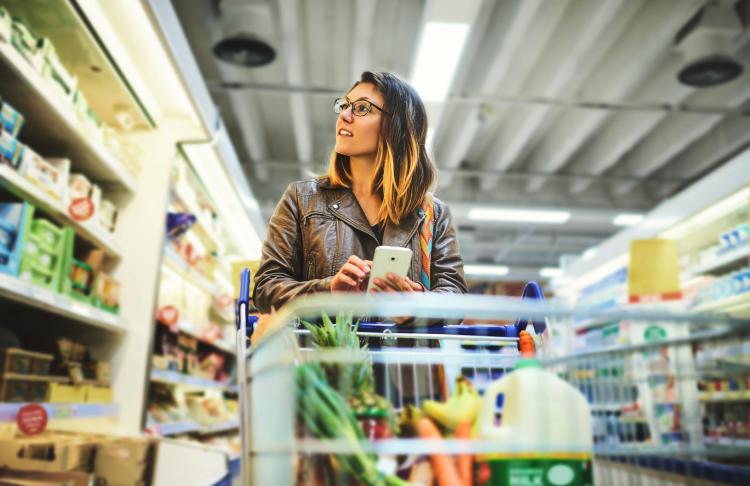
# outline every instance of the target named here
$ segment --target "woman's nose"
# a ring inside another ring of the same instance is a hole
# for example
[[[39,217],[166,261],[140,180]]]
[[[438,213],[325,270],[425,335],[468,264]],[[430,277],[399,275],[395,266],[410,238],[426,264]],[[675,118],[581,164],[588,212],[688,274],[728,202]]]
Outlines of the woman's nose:
[[[351,123],[353,120],[353,109],[351,105],[345,109],[341,112],[339,116],[348,123]]]

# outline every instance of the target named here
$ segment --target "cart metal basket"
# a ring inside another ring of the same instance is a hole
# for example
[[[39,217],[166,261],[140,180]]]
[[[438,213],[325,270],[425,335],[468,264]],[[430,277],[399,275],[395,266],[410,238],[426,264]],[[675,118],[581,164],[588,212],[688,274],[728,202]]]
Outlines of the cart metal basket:
[[[590,450],[575,443],[561,448],[582,457],[592,454],[595,484],[750,484],[750,408],[750,321],[658,309],[598,313],[544,303],[497,297],[448,295],[320,295],[299,299],[279,311],[274,327],[250,347],[247,336],[253,332],[247,316],[248,274],[244,275],[238,307],[237,353],[242,439],[242,484],[320,484],[323,476],[331,484],[362,484],[335,474],[341,458],[361,451],[377,459],[378,470],[397,475],[420,458],[442,453],[450,456],[492,454],[523,457],[558,453],[561,444],[541,444],[532,452],[519,441],[396,438],[357,441],[320,438],[299,417],[305,413],[295,381],[295,369],[310,363],[370,363],[383,369],[378,391],[392,404],[395,414],[410,404],[442,395],[433,375],[438,366],[445,377],[441,382],[450,388],[456,376],[467,376],[480,391],[490,382],[511,371],[520,358],[517,349],[518,331],[526,326],[536,340],[542,366],[576,387],[588,399],[591,420],[581,426],[580,435],[592,437]],[[406,329],[381,322],[360,324],[357,333],[371,344],[366,353],[310,348],[307,330],[299,327],[299,320],[318,320],[324,312],[332,316],[344,312],[363,317],[378,316],[380,321],[397,316],[414,316],[416,321]],[[576,325],[583,320],[605,323],[611,338],[576,345]],[[590,484],[579,477],[575,483],[559,483],[530,475],[507,484]],[[310,470],[320,465],[313,458],[333,458],[326,477]],[[560,425],[541,415],[537,425],[551,429]],[[498,403],[496,414],[502,423],[502,403]],[[553,404],[556,397],[550,394],[542,401]],[[376,485],[385,476],[379,476],[371,482]],[[481,324],[502,321],[510,324]]]

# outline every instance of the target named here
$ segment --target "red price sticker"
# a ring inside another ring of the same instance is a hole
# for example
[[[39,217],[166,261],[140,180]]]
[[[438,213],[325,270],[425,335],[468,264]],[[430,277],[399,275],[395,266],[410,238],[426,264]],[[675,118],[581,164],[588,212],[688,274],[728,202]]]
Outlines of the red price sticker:
[[[25,435],[36,435],[44,431],[48,423],[48,415],[45,408],[38,404],[28,404],[20,408],[16,416],[16,422],[20,432]]]
[[[68,211],[71,218],[76,221],[86,221],[92,217],[94,213],[94,205],[90,198],[75,198],[69,205]]]
[[[179,317],[179,310],[175,307],[171,305],[167,305],[157,310],[157,320],[168,326],[173,327],[172,331],[176,331],[178,323]]]

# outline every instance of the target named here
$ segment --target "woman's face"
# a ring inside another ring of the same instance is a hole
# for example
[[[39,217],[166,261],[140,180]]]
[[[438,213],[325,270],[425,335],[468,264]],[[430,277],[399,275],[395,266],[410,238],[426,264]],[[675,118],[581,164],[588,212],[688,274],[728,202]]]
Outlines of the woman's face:
[[[336,125],[336,138],[335,151],[342,155],[353,157],[374,156],[377,151],[378,142],[383,113],[374,107],[364,116],[353,116],[351,105],[340,113]],[[386,110],[383,97],[377,90],[375,85],[368,83],[360,83],[347,94],[348,101],[353,102],[361,99],[365,99]]]

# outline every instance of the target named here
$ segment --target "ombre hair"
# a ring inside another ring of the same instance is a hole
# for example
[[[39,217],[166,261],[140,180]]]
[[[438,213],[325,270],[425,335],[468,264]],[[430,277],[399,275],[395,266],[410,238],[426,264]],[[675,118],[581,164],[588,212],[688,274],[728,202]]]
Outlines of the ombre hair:
[[[373,191],[381,197],[382,202],[378,215],[378,222],[382,224],[389,221],[397,225],[408,215],[416,211],[421,205],[426,194],[432,187],[437,177],[436,167],[428,155],[425,146],[427,131],[427,116],[423,102],[415,90],[408,84],[393,74],[385,72],[374,73],[367,71],[362,73],[360,81],[356,82],[349,91],[362,83],[372,83],[384,99],[384,108],[387,113],[382,113],[383,119],[380,130],[375,161],[375,172],[373,180]],[[327,175],[331,184],[347,188],[351,188],[351,175],[349,157],[338,153],[334,150],[331,156]]]

